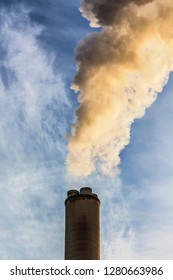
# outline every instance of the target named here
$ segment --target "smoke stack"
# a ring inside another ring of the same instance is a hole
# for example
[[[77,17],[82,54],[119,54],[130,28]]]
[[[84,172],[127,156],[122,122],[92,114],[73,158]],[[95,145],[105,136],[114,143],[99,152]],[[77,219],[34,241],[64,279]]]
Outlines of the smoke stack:
[[[92,193],[92,189],[88,187],[80,188],[80,192],[76,190],[71,190],[67,192],[67,197],[65,201],[66,214],[65,215],[65,260],[100,260],[100,201],[96,194]]]

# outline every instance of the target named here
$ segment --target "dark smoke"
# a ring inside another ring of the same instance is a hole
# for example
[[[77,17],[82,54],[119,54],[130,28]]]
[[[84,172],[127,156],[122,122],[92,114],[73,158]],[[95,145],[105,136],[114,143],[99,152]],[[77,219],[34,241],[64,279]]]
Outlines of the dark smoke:
[[[86,16],[86,17],[90,18],[89,14],[90,15],[91,15],[97,19],[97,23],[102,26],[109,26],[116,21],[116,18],[124,7],[126,7],[131,4],[135,4],[139,6],[144,5],[148,3],[154,1],[152,0],[83,0],[81,1],[82,5],[82,10]]]

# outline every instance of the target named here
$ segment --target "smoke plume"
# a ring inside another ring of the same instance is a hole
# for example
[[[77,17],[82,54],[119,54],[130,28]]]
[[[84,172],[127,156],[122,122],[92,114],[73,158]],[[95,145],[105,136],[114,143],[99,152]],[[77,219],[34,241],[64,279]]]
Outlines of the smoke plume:
[[[81,13],[90,20],[92,26],[101,27],[101,31],[93,34],[80,42],[78,47],[76,56],[77,66],[77,73],[74,80],[73,89],[80,92],[78,99],[80,105],[76,112],[76,121],[73,126],[71,135],[69,140],[67,161],[70,173],[81,176],[87,176],[96,170],[105,174],[115,174],[119,172],[118,167],[120,160],[119,155],[121,151],[130,141],[130,127],[134,120],[143,116],[146,110],[156,99],[157,93],[161,92],[168,79],[170,73],[173,69],[173,0],[123,0],[119,1],[115,0],[83,0],[81,3]]]

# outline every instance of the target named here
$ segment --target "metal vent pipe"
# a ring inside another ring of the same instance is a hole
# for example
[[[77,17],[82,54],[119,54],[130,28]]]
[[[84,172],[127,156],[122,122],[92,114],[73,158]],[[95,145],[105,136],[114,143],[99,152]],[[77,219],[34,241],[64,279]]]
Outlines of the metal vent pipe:
[[[80,192],[76,190],[71,190],[67,192],[67,197],[65,201],[65,255],[65,260],[100,260],[100,200],[96,194],[92,193],[92,189],[88,187],[80,188]]]

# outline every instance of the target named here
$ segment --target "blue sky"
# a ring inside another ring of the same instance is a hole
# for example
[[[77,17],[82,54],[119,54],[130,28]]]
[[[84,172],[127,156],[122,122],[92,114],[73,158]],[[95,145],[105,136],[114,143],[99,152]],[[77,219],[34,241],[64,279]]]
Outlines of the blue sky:
[[[173,77],[171,75],[168,83],[153,105],[147,109],[144,117],[132,123],[130,144],[120,153],[121,161],[120,165],[121,173],[117,176],[106,176],[97,172],[84,179],[73,179],[68,177],[66,163],[68,138],[78,105],[77,98],[78,94],[69,89],[76,72],[75,57],[75,49],[79,41],[94,30],[79,12],[80,1],[45,0],[25,1],[0,1],[0,142],[0,259],[64,259],[64,202],[67,190],[88,185],[99,195],[101,202],[101,259],[173,259],[173,253],[173,171],[173,130],[172,125],[173,109]]]

